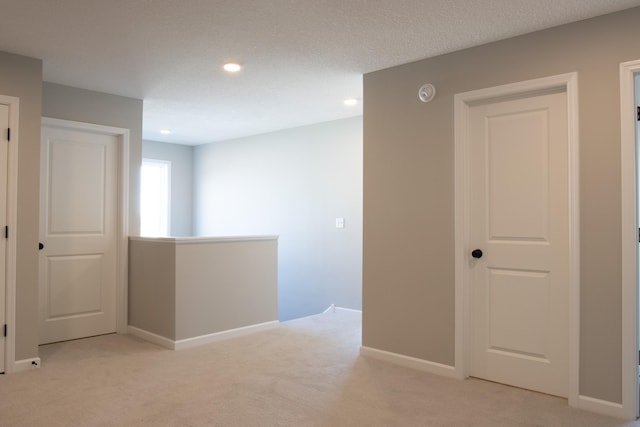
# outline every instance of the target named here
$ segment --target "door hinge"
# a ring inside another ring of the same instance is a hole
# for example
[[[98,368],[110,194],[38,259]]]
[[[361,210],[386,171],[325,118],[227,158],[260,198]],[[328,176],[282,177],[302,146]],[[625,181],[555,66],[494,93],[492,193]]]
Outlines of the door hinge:
[[[9,235],[9,229],[8,225],[6,226],[5,227],[5,238],[8,239]]]
[[[4,324],[3,333],[5,338],[6,336],[7,338],[7,324]]]
[[[637,120],[640,121],[640,106],[637,106]]]
[[[11,139],[11,135],[10,128],[8,128],[7,131],[7,140],[10,141]]]

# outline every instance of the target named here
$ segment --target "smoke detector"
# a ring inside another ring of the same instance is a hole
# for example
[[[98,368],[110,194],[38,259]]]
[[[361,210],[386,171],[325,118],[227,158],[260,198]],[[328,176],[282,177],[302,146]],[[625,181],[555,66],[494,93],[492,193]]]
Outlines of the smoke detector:
[[[424,85],[420,87],[418,92],[418,96],[421,101],[425,103],[429,102],[435,97],[436,91],[435,86],[431,84],[424,84]]]

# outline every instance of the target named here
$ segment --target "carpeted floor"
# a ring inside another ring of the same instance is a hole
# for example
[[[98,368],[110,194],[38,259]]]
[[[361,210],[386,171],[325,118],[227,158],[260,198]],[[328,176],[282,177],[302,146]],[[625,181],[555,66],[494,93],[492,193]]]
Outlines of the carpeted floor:
[[[361,317],[359,313],[338,311],[282,323],[277,329],[186,350],[174,352],[126,335],[110,335],[40,347],[42,368],[19,374],[0,376],[0,426],[243,426],[545,426],[615,427],[640,425],[568,408],[565,400],[478,380],[455,381],[358,356],[361,339]]]

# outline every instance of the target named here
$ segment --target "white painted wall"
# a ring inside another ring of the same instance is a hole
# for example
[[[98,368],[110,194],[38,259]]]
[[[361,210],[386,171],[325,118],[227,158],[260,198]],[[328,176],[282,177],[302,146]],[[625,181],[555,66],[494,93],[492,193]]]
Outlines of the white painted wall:
[[[258,235],[279,235],[278,274],[278,295],[279,319],[284,320],[319,313],[331,304],[361,310],[362,256],[362,117],[342,120],[234,140],[196,146],[194,152],[194,234],[198,236]],[[335,228],[336,218],[345,218],[345,229]]]
[[[176,237],[188,237],[193,235],[192,219],[193,205],[193,147],[191,146],[172,144],[145,140],[142,144],[142,157],[151,159],[171,161],[171,172],[170,235]]]

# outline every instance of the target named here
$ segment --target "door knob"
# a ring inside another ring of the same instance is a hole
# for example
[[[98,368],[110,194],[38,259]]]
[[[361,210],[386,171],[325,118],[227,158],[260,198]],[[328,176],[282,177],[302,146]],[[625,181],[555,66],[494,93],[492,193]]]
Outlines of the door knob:
[[[484,255],[483,254],[482,250],[478,249],[474,249],[471,254],[473,258],[479,259],[480,258]]]
[[[39,241],[38,248],[40,250],[42,250],[44,248],[44,244],[40,242]]]

